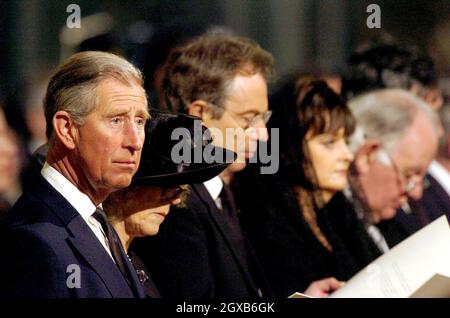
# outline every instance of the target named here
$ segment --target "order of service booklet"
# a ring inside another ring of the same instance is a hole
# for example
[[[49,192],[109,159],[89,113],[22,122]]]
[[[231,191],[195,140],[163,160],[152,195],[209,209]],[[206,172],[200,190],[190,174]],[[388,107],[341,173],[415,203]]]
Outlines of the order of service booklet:
[[[450,227],[446,216],[442,216],[394,247],[387,253],[382,255],[354,276],[341,288],[331,294],[331,298],[397,298],[420,297],[450,297]]]

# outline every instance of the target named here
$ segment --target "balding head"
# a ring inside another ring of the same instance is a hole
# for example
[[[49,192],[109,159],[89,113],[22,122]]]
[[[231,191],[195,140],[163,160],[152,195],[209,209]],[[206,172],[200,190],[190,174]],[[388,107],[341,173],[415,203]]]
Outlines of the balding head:
[[[437,150],[439,129],[437,116],[427,105],[423,100],[406,91],[397,89],[388,89],[365,94],[350,101],[349,105],[357,120],[357,132],[351,139],[352,148],[355,153],[355,164],[357,176],[368,202],[370,209],[375,212],[374,220],[387,219],[393,217],[396,209],[406,200],[407,196],[416,199],[421,198],[423,187],[422,182],[428,166],[434,157]]]

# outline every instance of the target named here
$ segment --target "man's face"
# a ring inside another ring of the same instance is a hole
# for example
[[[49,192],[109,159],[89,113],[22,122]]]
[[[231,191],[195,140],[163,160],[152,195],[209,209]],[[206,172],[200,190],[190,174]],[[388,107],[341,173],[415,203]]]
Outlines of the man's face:
[[[424,116],[416,116],[410,133],[406,134],[397,148],[392,151],[392,158],[397,164],[401,181],[404,185],[411,181],[415,185],[410,192],[408,190],[408,196],[415,200],[421,199],[423,192],[423,179],[432,160],[436,157],[439,138],[435,127],[431,126]]]
[[[77,133],[75,153],[75,164],[79,165],[88,187],[92,187],[95,192],[101,189],[111,190],[123,188],[128,186],[139,165],[142,147],[145,136],[144,126],[148,116],[147,103],[144,90],[138,85],[129,86],[113,79],[107,79],[100,82],[96,90],[98,98],[98,103],[94,110],[85,118],[85,122],[81,127],[77,127]]]
[[[390,219],[394,217],[397,209],[407,200],[407,193],[401,188],[397,178],[396,172],[392,166],[384,164],[375,159],[371,163],[367,175],[361,178],[361,185],[367,200],[368,206],[371,212],[371,216],[374,223],[378,223],[382,220]]]
[[[242,170],[246,164],[246,160],[252,157],[256,153],[258,140],[266,141],[268,137],[267,129],[263,120],[258,120],[252,125],[248,124],[254,117],[262,114],[268,110],[267,83],[261,74],[258,73],[251,76],[237,75],[232,81],[227,93],[227,97],[224,104],[225,110],[220,118],[213,118],[211,112],[207,113],[203,118],[203,122],[212,132],[214,143],[218,146],[232,150],[238,154],[237,160],[229,167],[234,171]],[[222,136],[218,136],[214,134],[214,130],[220,132]],[[229,129],[227,136],[227,128]],[[231,136],[230,131],[233,133]]]
[[[365,193],[370,207],[374,214],[374,221],[389,219],[395,216],[395,212],[408,197],[416,200],[421,198],[423,191],[423,179],[430,163],[436,155],[438,144],[438,140],[437,133],[435,129],[423,115],[417,115],[411,129],[401,137],[395,149],[391,151],[390,157],[391,165],[386,165],[382,164],[375,160],[372,164],[365,183]]]

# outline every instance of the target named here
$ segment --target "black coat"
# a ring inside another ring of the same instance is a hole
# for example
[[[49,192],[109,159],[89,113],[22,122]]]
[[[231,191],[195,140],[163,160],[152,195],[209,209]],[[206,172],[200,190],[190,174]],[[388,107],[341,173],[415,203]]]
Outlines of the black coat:
[[[377,225],[383,234],[389,246],[392,247],[416,232],[436,219],[443,215],[446,215],[450,221],[450,198],[446,191],[442,187],[435,178],[428,174],[424,178],[424,189],[422,198],[418,200],[409,200],[409,203],[411,211],[408,213],[401,209],[398,210],[394,219],[383,221]]]
[[[171,208],[170,212],[156,236],[135,239],[131,247],[145,263],[163,297],[168,298],[237,298],[258,297],[258,288],[261,288],[264,296],[270,295],[258,263],[247,241],[244,242],[247,253],[247,260],[241,259],[246,255],[241,255],[231,239],[229,229],[223,217],[203,184],[197,184],[190,188],[190,194],[185,208]]]
[[[314,281],[328,277],[335,277],[340,280],[347,280],[378,256],[380,252],[369,237],[362,224],[357,218],[352,206],[341,192],[335,195],[325,208],[317,212],[318,224],[333,248],[332,254],[319,242],[303,219],[294,194],[283,182],[281,175],[257,175],[248,169],[239,175],[235,191],[238,195],[238,203],[241,209],[241,219],[244,229],[248,234],[263,267],[266,276],[272,289],[277,296],[285,297],[295,292],[302,292]]]

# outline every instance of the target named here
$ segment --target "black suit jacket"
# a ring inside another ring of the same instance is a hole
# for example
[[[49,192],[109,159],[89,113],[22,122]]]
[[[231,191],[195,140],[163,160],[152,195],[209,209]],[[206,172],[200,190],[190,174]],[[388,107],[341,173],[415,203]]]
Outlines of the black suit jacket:
[[[398,210],[394,219],[380,222],[378,226],[381,230],[389,246],[392,247],[441,216],[446,214],[450,221],[450,197],[437,180],[430,175],[428,173],[424,180],[424,190],[422,198],[418,200],[409,200],[409,203],[411,211],[408,213],[401,209]]]
[[[235,176],[236,184],[235,191],[241,211],[242,224],[261,262],[264,272],[275,295],[281,297],[286,297],[295,292],[303,292],[314,281],[333,276],[340,280],[347,280],[381,254],[368,235],[362,223],[358,220],[352,205],[342,193],[337,193],[323,210],[317,211],[317,218],[318,224],[333,248],[332,254],[321,244],[303,218],[294,193],[286,184],[280,174],[268,175],[262,175],[258,173],[257,168],[248,167]]]
[[[82,297],[104,298],[119,297],[128,298],[145,296],[131,264],[127,263],[128,270],[133,274],[130,288],[116,265],[81,216],[62,195],[58,192],[40,175],[34,186],[22,195],[1,227],[0,241],[3,245],[0,260],[0,298],[7,298],[24,297],[28,298],[47,297],[77,298]]]
[[[185,208],[171,208],[169,215],[162,225],[158,234],[154,237],[139,238],[134,240],[132,247],[145,263],[161,293],[163,297],[206,298],[235,298],[258,297],[258,288],[262,289],[262,295],[267,297],[270,293],[256,259],[246,240],[247,260],[243,260],[236,247],[230,238],[230,232],[224,219],[207,190],[203,184],[197,184],[190,187],[190,194]]]

